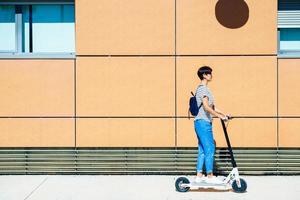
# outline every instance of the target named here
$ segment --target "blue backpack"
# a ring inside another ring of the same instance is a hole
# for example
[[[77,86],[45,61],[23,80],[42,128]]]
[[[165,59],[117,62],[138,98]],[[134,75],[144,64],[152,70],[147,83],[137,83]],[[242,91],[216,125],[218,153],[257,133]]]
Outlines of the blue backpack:
[[[202,103],[198,108],[196,97],[193,92],[191,92],[192,96],[191,98],[190,96],[189,103],[189,111],[188,116],[190,120],[190,114],[191,112],[192,116],[197,116],[199,112],[200,107],[201,109]]]

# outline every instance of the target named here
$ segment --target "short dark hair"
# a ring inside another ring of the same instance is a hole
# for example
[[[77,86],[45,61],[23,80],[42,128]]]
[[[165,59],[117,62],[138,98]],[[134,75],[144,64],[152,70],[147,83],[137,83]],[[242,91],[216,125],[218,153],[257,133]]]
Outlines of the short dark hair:
[[[202,80],[204,79],[203,75],[206,74],[211,74],[213,70],[208,66],[203,66],[199,68],[197,74],[201,81]]]

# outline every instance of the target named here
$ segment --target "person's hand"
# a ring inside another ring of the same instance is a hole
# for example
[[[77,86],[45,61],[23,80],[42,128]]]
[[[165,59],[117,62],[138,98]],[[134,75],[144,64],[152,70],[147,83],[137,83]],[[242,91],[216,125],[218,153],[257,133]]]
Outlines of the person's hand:
[[[224,121],[227,121],[228,119],[226,115],[221,114],[220,113],[218,117]]]
[[[229,119],[227,115],[224,115],[222,119],[224,122],[227,122]]]

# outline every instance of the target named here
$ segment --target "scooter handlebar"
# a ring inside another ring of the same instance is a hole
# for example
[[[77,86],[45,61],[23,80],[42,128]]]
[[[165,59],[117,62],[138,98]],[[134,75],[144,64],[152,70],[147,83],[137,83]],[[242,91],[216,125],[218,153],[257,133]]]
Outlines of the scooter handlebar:
[[[226,116],[224,119],[220,119],[225,122],[233,119],[234,117],[227,115]]]
[[[230,116],[226,116],[228,120],[231,120],[235,117]]]

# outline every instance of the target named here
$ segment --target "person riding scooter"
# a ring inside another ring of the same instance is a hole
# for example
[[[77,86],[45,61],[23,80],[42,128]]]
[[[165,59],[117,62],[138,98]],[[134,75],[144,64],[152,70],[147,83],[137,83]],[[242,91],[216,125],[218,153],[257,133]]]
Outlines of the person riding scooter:
[[[195,130],[198,140],[198,147],[197,170],[197,175],[194,181],[197,182],[215,183],[216,184],[223,182],[213,175],[213,165],[214,161],[215,147],[212,126],[213,116],[217,117],[221,119],[226,120],[228,115],[217,109],[214,102],[214,98],[211,91],[208,87],[208,83],[212,80],[212,69],[208,66],[204,66],[199,68],[197,74],[201,82],[197,89],[195,94],[197,101],[198,108],[200,106],[197,116],[195,116],[194,125]],[[204,176],[203,171],[203,166],[205,163],[207,177]]]

